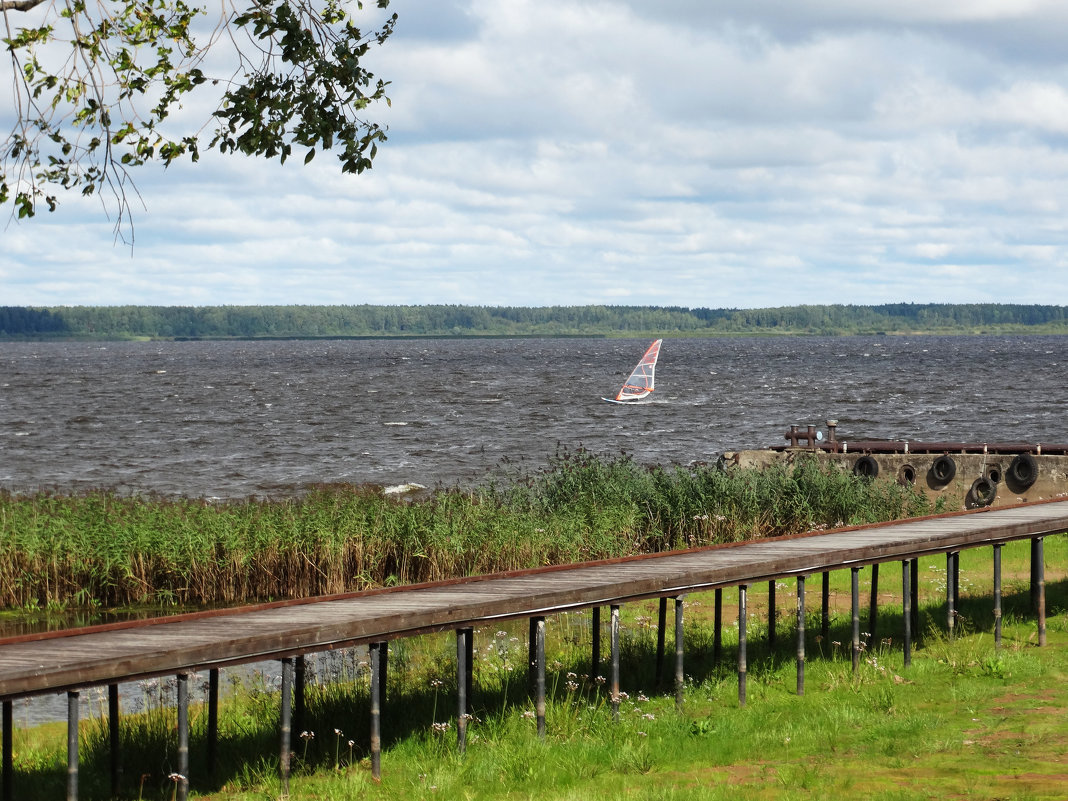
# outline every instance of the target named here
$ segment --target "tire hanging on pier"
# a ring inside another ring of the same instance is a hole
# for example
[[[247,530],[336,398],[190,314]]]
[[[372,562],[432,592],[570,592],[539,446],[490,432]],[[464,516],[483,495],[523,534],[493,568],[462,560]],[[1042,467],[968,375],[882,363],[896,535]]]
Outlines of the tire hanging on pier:
[[[993,503],[997,495],[997,485],[987,477],[981,476],[974,481],[969,490],[968,497],[969,505],[977,508],[989,506]]]
[[[854,464],[853,469],[853,474],[859,477],[873,479],[877,477],[879,473],[879,464],[873,456],[867,454],[858,458]]]
[[[906,463],[901,466],[898,472],[897,483],[902,486],[909,487],[914,486],[916,479],[916,469],[911,463]]]
[[[1029,453],[1018,453],[1012,461],[1007,472],[1007,478],[1013,488],[1019,491],[1025,490],[1034,484],[1038,476],[1038,468],[1035,458]]]
[[[956,465],[954,460],[947,454],[943,454],[935,459],[930,468],[932,477],[937,484],[944,485],[949,484],[954,478],[956,474]]]

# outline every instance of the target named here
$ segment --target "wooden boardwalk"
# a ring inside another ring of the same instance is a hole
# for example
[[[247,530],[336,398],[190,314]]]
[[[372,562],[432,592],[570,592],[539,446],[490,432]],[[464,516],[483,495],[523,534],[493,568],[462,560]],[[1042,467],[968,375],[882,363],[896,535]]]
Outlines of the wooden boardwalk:
[[[899,560],[906,564],[925,554],[947,553],[1029,537],[1040,545],[1042,537],[1068,531],[1068,501],[1059,500],[686,551],[496,575],[399,588],[193,614],[162,619],[0,639],[0,698],[4,705],[4,796],[10,798],[10,705],[13,698],[65,690],[76,700],[78,690],[162,675],[176,675],[266,659],[283,659],[288,666],[294,656],[350,645],[370,644],[377,659],[379,643],[428,632],[450,630],[467,633],[471,627],[490,620],[525,618],[537,622],[546,615],[583,608],[613,607],[613,632],[618,624],[615,607],[631,599],[677,597],[689,592],[739,586],[796,575],[802,604],[804,576],[853,567],[855,632],[857,617],[856,577],[859,567]],[[741,613],[740,697],[744,703],[744,617]],[[537,626],[532,622],[532,660]],[[458,647],[458,661],[465,662],[463,650]]]

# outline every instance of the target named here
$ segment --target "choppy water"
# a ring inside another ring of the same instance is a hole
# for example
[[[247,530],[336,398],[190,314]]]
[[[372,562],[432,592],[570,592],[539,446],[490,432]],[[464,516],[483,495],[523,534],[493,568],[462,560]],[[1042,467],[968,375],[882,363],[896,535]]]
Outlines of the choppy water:
[[[645,340],[555,339],[105,343],[0,343],[0,487],[19,492],[97,488],[205,497],[290,494],[318,482],[444,485],[470,485],[501,471],[505,459],[532,469],[544,465],[559,446],[612,454],[624,449],[646,462],[683,463],[712,460],[722,451],[781,443],[787,426],[838,419],[841,436],[990,441],[1068,441],[1064,402],[1068,337],[970,336],[966,337],[909,337],[666,339],[662,352],[654,401],[629,408],[606,403],[648,344]]]

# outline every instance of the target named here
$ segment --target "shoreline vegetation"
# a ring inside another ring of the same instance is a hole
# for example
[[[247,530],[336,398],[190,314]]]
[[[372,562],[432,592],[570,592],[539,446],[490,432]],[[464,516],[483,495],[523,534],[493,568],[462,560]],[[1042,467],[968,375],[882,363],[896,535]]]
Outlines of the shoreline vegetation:
[[[803,335],[885,335],[1068,334],[1068,307],[1036,304],[924,304],[902,303],[877,305],[807,305],[757,309],[590,305],[586,306],[523,307],[446,305],[228,306],[77,306],[31,307],[0,306],[0,341],[244,340],[517,337],[700,337]]]
[[[604,456],[582,450],[560,450],[543,470],[508,474],[474,489],[440,488],[407,500],[385,494],[381,488],[349,485],[316,486],[300,497],[216,502],[148,496],[123,497],[104,490],[72,495],[0,493],[0,608],[28,613],[137,606],[216,606],[328,594],[715,544],[921,515],[935,511],[922,493],[889,481],[870,481],[811,460],[760,470],[727,469],[707,464],[665,467],[640,465],[630,455]]]

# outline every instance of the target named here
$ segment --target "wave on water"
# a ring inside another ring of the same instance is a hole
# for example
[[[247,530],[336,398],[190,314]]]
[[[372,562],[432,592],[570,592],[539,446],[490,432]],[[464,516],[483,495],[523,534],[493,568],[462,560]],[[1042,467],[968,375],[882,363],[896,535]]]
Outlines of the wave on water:
[[[400,484],[382,488],[383,493],[388,495],[397,494],[404,494],[415,491],[426,489],[426,486],[415,482]]]

